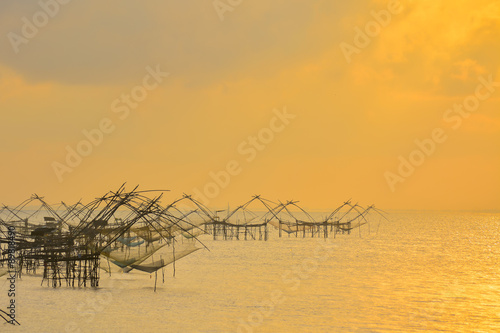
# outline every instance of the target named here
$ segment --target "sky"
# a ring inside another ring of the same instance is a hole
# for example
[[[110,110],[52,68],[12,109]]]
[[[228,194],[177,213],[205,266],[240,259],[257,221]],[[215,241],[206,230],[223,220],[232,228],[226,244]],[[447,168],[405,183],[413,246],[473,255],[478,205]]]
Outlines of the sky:
[[[14,206],[36,193],[50,202],[89,201],[127,182],[127,188],[165,189],[164,203],[174,200],[186,192],[210,207],[237,206],[257,194],[274,201],[298,200],[300,205],[311,210],[332,210],[347,200],[386,209],[500,210],[500,1],[421,1],[243,0],[168,1],[96,0],[9,0],[0,2],[0,154],[0,203]]]

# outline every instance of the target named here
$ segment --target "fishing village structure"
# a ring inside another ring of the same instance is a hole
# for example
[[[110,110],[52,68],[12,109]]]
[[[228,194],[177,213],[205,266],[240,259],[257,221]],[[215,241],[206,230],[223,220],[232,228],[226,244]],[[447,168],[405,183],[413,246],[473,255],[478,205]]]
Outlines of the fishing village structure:
[[[357,204],[353,204],[349,201],[345,202],[326,217],[321,219],[314,218],[294,201],[289,201],[285,203],[276,203],[255,195],[251,200],[233,210],[227,210],[226,214],[221,216],[217,214],[226,211],[216,211],[204,225],[205,225],[205,232],[211,234],[214,240],[221,238],[225,240],[241,239],[268,240],[269,225],[279,230],[279,237],[282,237],[283,233],[297,237],[322,237],[327,238],[332,234],[334,238],[338,234],[350,234],[352,230],[368,223],[368,216],[370,212],[376,213],[383,218],[385,218],[381,211],[372,206],[365,208]],[[253,204],[258,204],[252,209],[248,208]],[[255,212],[261,212],[260,216]]]
[[[111,263],[127,272],[133,269],[151,273],[199,249],[196,245],[197,238],[193,236],[191,241],[181,243],[178,238],[192,235],[197,226],[172,214],[158,203],[163,194],[150,198],[144,194],[158,191],[136,191],[126,192],[123,186],[118,191],[109,193],[85,205],[80,203],[70,206],[63,203],[56,208],[48,204],[36,194],[15,208],[3,207],[0,217],[0,275],[6,274],[8,259],[8,245],[7,230],[15,229],[16,267],[16,275],[33,274],[42,271],[42,282],[53,287],[60,287],[64,282],[67,286],[78,287],[99,287],[100,268],[106,270],[106,265],[101,265],[102,259],[106,260],[109,272]],[[175,253],[168,257],[145,263],[156,251],[169,245]]]
[[[134,270],[151,274],[155,272],[155,291],[157,271],[172,263],[175,275],[175,261],[206,247],[199,238],[204,235],[211,240],[269,240],[270,229],[277,230],[280,238],[284,235],[299,237],[334,237],[338,234],[350,234],[351,230],[368,223],[368,215],[373,212],[383,217],[382,213],[373,206],[365,208],[347,201],[322,219],[315,218],[292,200],[284,203],[270,201],[257,196],[232,210],[211,210],[190,196],[185,195],[165,206],[160,203],[164,191],[139,191],[136,187],[128,193],[123,184],[117,191],[111,192],[86,204],[81,202],[71,205],[62,202],[57,205],[50,205],[36,194],[16,207],[0,206],[0,276],[7,274],[13,246],[15,250],[15,273],[18,278],[25,274],[42,275],[42,283],[55,288],[64,285],[72,287],[98,287],[101,269],[108,273],[118,270],[127,273]]]

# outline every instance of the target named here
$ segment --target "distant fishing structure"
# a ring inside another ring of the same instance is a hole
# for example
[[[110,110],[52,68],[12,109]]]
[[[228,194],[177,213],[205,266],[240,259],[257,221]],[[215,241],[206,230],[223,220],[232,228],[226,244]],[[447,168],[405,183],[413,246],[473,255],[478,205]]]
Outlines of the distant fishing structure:
[[[292,235],[306,237],[322,237],[327,238],[332,234],[334,238],[338,234],[350,234],[353,229],[369,223],[368,217],[369,213],[376,213],[384,219],[383,211],[377,209],[372,205],[366,208],[356,204],[352,204],[350,200],[345,202],[326,217],[320,220],[314,218],[305,210],[299,206],[297,201],[289,201],[285,203],[271,201],[256,195],[251,200],[231,211],[228,209],[225,216],[218,216],[219,210],[214,214],[209,215],[209,219],[205,224],[205,232],[213,235],[213,239],[231,240],[236,239],[268,240],[269,224],[279,231],[280,238],[285,232],[288,236]],[[249,209],[250,205],[256,203],[261,206],[256,209]],[[256,211],[265,212],[259,216]]]
[[[139,191],[137,187],[127,193],[124,183],[116,192],[111,191],[85,205],[81,202],[71,205],[62,202],[56,205],[48,205],[41,196],[35,195],[13,208],[3,205],[0,209],[0,276],[8,274],[9,246],[15,245],[15,273],[18,278],[23,274],[35,275],[41,271],[42,283],[55,288],[64,285],[74,287],[99,287],[100,269],[110,274],[118,270],[127,273],[133,270],[154,274],[156,291],[157,271],[172,263],[175,276],[175,261],[206,247],[198,238],[203,235],[208,235],[215,240],[268,240],[270,227],[279,230],[279,238],[284,234],[306,237],[334,237],[338,234],[350,234],[351,230],[368,223],[368,213],[375,212],[384,217],[381,211],[372,206],[365,208],[347,201],[323,219],[316,220],[293,200],[283,203],[264,199],[257,195],[247,202],[233,210],[211,210],[187,194],[165,206],[160,203],[164,190]],[[15,237],[10,236],[13,229]]]

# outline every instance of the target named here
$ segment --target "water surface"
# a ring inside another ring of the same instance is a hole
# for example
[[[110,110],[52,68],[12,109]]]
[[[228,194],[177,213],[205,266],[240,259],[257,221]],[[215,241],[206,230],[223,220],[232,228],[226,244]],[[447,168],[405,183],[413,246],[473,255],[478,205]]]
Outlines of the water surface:
[[[101,273],[101,286],[98,290],[62,288],[55,289],[40,285],[42,278],[25,276],[17,284],[17,318],[23,326],[16,327],[0,324],[1,332],[268,332],[413,332],[432,331],[455,332],[500,332],[500,283],[498,275],[500,228],[500,214],[436,212],[391,212],[389,222],[376,220],[349,235],[338,235],[336,239],[280,238],[274,230],[269,241],[212,241],[207,235],[202,238],[211,251],[200,250],[176,263],[176,278],[172,277],[172,267],[166,268],[164,276],[159,270],[157,293],[153,291],[155,276],[143,273],[114,274]],[[2,280],[0,287],[6,295],[8,285]]]

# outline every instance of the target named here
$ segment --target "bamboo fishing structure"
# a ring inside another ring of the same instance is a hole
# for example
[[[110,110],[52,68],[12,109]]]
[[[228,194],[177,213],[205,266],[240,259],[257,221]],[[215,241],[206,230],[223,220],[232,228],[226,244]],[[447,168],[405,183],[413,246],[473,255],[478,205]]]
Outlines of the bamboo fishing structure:
[[[15,230],[16,265],[15,270],[18,277],[24,274],[34,274],[42,270],[42,283],[56,288],[64,285],[74,287],[99,287],[100,261],[104,257],[127,272],[133,269],[151,273],[199,249],[195,244],[198,240],[192,231],[197,227],[184,219],[172,215],[159,203],[162,193],[152,198],[145,196],[143,191],[138,191],[137,187],[130,192],[126,192],[123,185],[115,192],[110,192],[86,205],[80,203],[70,206],[63,203],[58,207],[48,205],[43,198],[35,195],[15,208],[2,207],[0,218],[0,267],[5,267],[8,261],[8,250],[5,244],[13,241],[7,238],[6,230]],[[181,233],[190,238],[190,242],[181,244],[177,254],[170,258],[150,263],[144,262],[162,247],[174,244]],[[43,215],[43,221],[31,222],[39,215]],[[125,217],[117,217],[118,212]]]
[[[280,238],[286,234],[290,237],[335,237],[339,234],[351,234],[352,230],[369,223],[369,214],[374,213],[385,218],[384,213],[372,205],[365,208],[348,200],[324,217],[315,217],[300,206],[297,201],[274,202],[255,195],[248,201],[232,210],[212,210],[187,194],[165,206],[160,203],[164,191],[139,191],[137,187],[127,192],[124,185],[86,204],[80,201],[72,205],[62,202],[56,205],[48,205],[42,196],[34,195],[16,207],[0,206],[0,276],[6,275],[11,247],[15,248],[15,273],[19,278],[23,274],[41,274],[42,280],[41,284],[56,288],[65,285],[71,287],[99,287],[100,271],[103,270],[111,274],[114,269],[127,273],[134,270],[150,274],[155,273],[155,289],[156,291],[157,271],[172,263],[175,277],[175,262],[202,248],[207,248],[199,239],[205,235],[212,240],[225,240],[268,241],[272,230],[277,230]],[[160,257],[154,255],[162,249]]]

